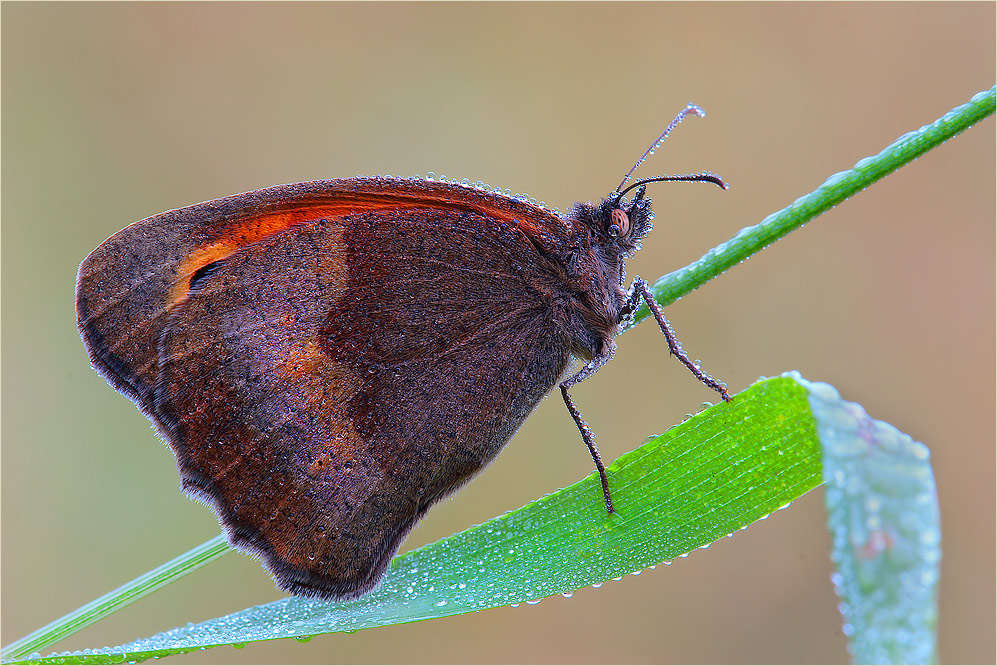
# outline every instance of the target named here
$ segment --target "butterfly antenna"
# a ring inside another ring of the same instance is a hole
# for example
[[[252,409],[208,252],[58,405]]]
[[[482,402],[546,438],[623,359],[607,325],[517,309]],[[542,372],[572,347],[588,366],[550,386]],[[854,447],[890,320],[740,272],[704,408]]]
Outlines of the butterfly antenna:
[[[661,176],[644,179],[637,181],[618,193],[621,198],[629,191],[635,188],[654,182],[674,181],[695,182],[707,182],[714,183],[726,191],[730,186],[719,176],[711,172],[703,172],[698,174],[682,174]],[[641,194],[636,198],[642,198]]]
[[[662,133],[648,148],[634,165],[627,173],[616,190],[618,193],[633,173],[645,160],[649,155],[653,154],[656,149],[667,137],[672,130],[690,114],[705,118],[705,112],[695,104],[689,103],[671,122]]]

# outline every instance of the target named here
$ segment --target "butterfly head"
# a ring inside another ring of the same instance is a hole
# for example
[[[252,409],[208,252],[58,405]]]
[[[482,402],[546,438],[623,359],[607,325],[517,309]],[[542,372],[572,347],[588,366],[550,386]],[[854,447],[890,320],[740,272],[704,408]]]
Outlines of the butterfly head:
[[[627,200],[624,195],[615,192],[601,202],[594,212],[595,233],[601,245],[614,247],[622,258],[632,256],[640,247],[641,240],[651,231],[654,214],[651,207],[651,199],[645,196],[646,188],[642,185],[637,188],[632,200]]]

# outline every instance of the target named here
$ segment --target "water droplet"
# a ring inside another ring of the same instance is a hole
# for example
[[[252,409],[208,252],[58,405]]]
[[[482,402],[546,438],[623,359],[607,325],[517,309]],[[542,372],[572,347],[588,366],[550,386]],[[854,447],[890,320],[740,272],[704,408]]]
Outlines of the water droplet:
[[[442,599],[438,601],[435,604],[436,607],[442,607],[446,605],[447,605],[448,601],[446,599]]]

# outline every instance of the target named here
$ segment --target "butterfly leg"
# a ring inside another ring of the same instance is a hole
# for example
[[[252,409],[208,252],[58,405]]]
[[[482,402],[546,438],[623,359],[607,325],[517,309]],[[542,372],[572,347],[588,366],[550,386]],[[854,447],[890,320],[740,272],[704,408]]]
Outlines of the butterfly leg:
[[[614,341],[610,340],[605,352],[595,357],[576,373],[559,384],[563,400],[569,412],[576,424],[584,442],[588,449],[598,471],[602,487],[606,508],[609,513],[614,513],[614,509],[605,468],[591,430],[580,414],[568,392],[569,388],[583,380],[592,374],[614,356],[616,347]]]
[[[705,385],[718,392],[725,402],[729,402],[731,398],[725,386],[703,371],[692,362],[682,348],[676,337],[659,304],[655,301],[647,283],[640,276],[635,276],[624,312],[635,313],[641,299],[645,302],[653,315],[666,339],[671,354],[675,356]]]

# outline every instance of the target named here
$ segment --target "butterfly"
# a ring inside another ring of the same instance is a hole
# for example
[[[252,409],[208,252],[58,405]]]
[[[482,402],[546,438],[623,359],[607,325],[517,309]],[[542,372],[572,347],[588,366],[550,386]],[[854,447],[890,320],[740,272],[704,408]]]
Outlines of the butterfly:
[[[542,399],[557,386],[599,471],[607,511],[614,511],[607,475],[592,436],[568,392],[614,356],[616,336],[642,302],[648,304],[675,355],[702,381],[729,400],[725,387],[694,365],[682,350],[647,285],[639,276],[626,288],[625,263],[651,228],[652,211],[645,185],[661,181],[696,181],[727,185],[713,173],[648,178],[622,189],[635,169],[686,115],[703,113],[691,104],[676,118],[610,195],[598,203],[577,203],[564,217],[528,200],[475,186],[419,178],[361,177],[278,185],[173,210],[141,220],[114,234],[81,262],[76,289],[77,324],[95,370],[140,408],[174,452],[184,491],[214,508],[231,545],[260,558],[280,588],[296,595],[332,600],[358,597],[374,589],[405,536],[434,503],[454,492],[492,460]],[[569,373],[576,359],[585,364]]]

